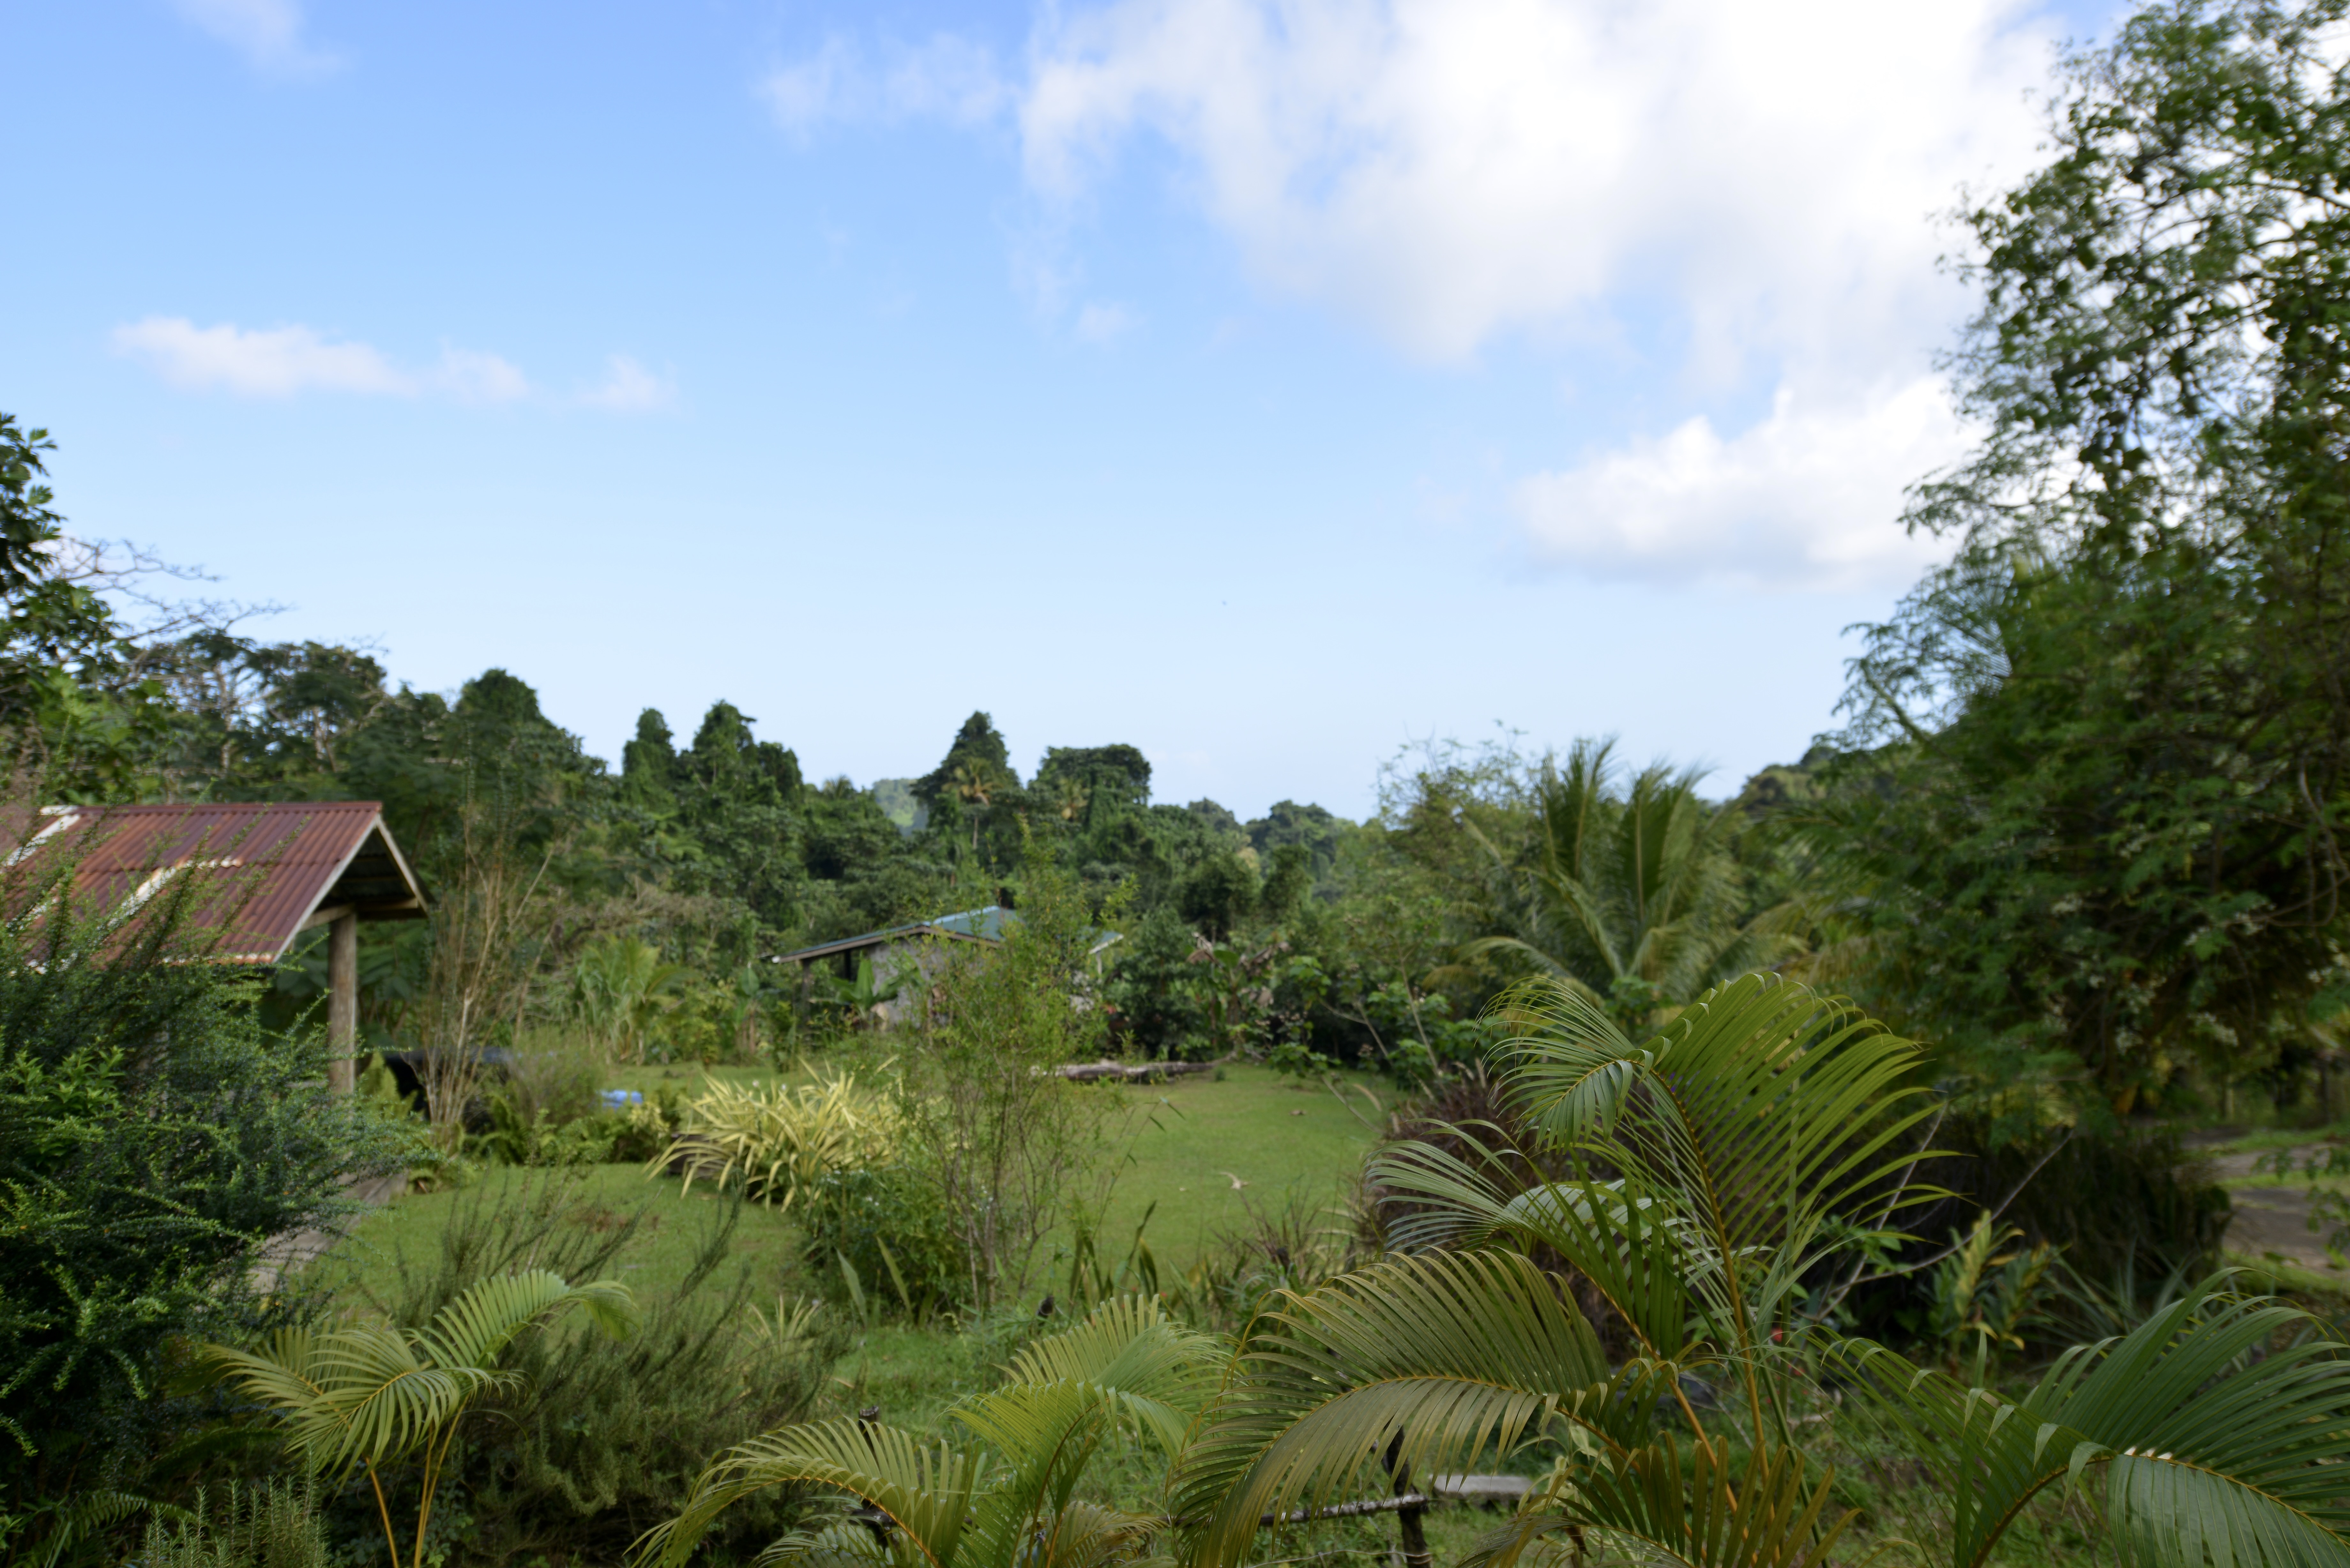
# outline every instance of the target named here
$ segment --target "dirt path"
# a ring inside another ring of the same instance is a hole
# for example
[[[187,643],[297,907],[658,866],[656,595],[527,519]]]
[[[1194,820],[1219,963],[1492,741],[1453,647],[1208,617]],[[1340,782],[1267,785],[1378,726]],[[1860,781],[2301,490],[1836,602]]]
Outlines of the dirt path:
[[[2249,1260],[2266,1260],[2274,1254],[2295,1265],[2329,1277],[2350,1278],[2350,1271],[2336,1266],[2326,1255],[2322,1236],[2307,1227],[2311,1208],[2305,1185],[2297,1183],[2272,1187],[2245,1185],[2262,1154],[2230,1154],[2213,1160],[2213,1172],[2229,1189],[2236,1209],[2223,1242],[2227,1250]],[[2312,1145],[2309,1148],[2293,1150],[2296,1163],[2324,1146]]]
[[[307,1229],[275,1236],[254,1263],[252,1276],[255,1290],[264,1293],[273,1293],[286,1277],[296,1272],[342,1238],[341,1230]],[[389,1202],[406,1192],[409,1174],[405,1171],[351,1184],[349,1197],[365,1209]]]

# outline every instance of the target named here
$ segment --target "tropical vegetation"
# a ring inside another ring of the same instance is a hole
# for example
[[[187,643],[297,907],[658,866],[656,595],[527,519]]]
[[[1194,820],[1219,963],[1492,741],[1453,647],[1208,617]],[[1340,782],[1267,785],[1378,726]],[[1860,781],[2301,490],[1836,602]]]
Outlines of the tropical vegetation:
[[[1257,815],[1159,798],[1143,750],[1100,735],[1012,737],[973,711],[918,777],[830,778],[723,693],[689,727],[650,706],[608,765],[510,670],[418,691],[362,645],[256,638],[254,607],[172,601],[169,564],[68,533],[41,429],[0,414],[0,1563],[360,1562],[462,1568],[803,1557],[956,1564],[1267,1562],[1445,1545],[1473,1568],[1534,1560],[1823,1563],[1902,1551],[1961,1565],[2100,1552],[2164,1565],[2350,1561],[2344,1291],[2249,1233],[2196,1146],[2217,1137],[2299,1186],[2321,1231],[2350,1210],[2332,1144],[2350,1007],[2350,604],[2343,568],[2350,0],[2152,0],[2065,67],[2040,167],[1954,213],[1979,309],[1947,365],[1979,441],[1915,488],[1900,520],[1950,551],[1861,641],[1836,729],[1742,783],[1594,739],[1425,741],[1389,761],[1366,821],[1286,799]],[[184,866],[126,905],[77,894],[71,854],[25,854],[55,803],[372,799],[427,887],[432,918],[363,931],[357,1094],[328,1094],[323,931],[258,976],[211,961],[203,914],[236,878]],[[1374,1151],[1309,1193],[1209,1170],[1245,1223],[1177,1243],[1128,1192],[1141,1137],[1180,1134],[1176,1075],[1281,1099],[1268,1142],[1311,1102]],[[370,1256],[381,1217],[432,1212],[442,1225],[424,1260]],[[1443,1500],[1482,1468],[1524,1498],[1475,1529]]]

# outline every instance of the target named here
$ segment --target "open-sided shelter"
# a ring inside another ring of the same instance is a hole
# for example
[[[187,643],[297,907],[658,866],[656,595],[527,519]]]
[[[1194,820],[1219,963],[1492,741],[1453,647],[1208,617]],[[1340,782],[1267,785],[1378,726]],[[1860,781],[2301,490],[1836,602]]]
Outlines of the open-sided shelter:
[[[384,823],[379,802],[337,802],[46,806],[37,830],[8,857],[11,865],[45,854],[77,854],[74,880],[77,898],[130,912],[158,895],[173,877],[199,870],[217,874],[219,895],[198,911],[199,923],[213,929],[213,958],[224,962],[268,966],[280,961],[301,931],[328,926],[328,1035],[334,1056],[329,1083],[338,1092],[351,1088],[357,1027],[357,929],[359,921],[426,918],[424,893]]]

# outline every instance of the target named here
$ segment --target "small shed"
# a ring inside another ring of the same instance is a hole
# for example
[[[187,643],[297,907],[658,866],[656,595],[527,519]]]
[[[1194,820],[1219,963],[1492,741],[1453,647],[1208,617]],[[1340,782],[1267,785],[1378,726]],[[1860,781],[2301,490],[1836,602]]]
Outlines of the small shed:
[[[833,971],[844,981],[855,981],[859,962],[868,961],[877,980],[890,976],[930,975],[940,949],[933,944],[954,941],[1000,947],[1010,930],[1020,923],[1020,916],[1007,905],[993,905],[841,939],[771,957],[768,962],[798,965],[802,1005],[809,999],[819,965]],[[1122,933],[1098,929],[1092,933],[1087,953],[1098,972],[1101,954],[1122,939]],[[876,1009],[886,1021],[892,1011],[886,1003]]]
[[[904,959],[920,950],[915,945],[928,939],[1001,945],[1007,922],[1018,918],[1000,904],[840,939],[772,957],[770,962],[799,965],[805,992],[818,963],[833,969],[843,981],[854,981],[859,961],[870,961],[879,974],[890,961]]]
[[[197,868],[243,874],[223,877],[219,898],[197,917],[220,929],[213,956],[230,964],[275,965],[304,930],[328,926],[329,1084],[338,1093],[351,1089],[357,1030],[357,927],[361,920],[422,919],[428,912],[423,891],[383,821],[380,803],[336,801],[43,807],[41,826],[7,857],[11,867],[43,853],[79,853],[74,881],[78,896],[133,910],[161,891],[174,876]]]

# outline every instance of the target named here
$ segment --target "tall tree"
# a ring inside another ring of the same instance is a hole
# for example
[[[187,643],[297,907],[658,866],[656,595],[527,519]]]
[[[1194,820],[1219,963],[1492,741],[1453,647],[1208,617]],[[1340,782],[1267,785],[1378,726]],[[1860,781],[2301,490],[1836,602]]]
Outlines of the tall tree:
[[[1820,836],[1866,892],[1879,991],[1939,1032],[2001,1050],[2054,1053],[2085,1064],[2122,1110],[2198,1055],[2229,1077],[2288,1061],[2308,1038],[2311,1002],[2337,972],[2350,789],[2350,97],[2335,41],[2345,0],[2153,5],[2130,19],[2111,47],[2072,61],[2045,168],[1965,215],[1981,248],[1969,273],[1984,299],[1952,362],[1968,412],[1987,433],[1972,456],[1918,489],[1907,522],[1955,539],[1957,554],[1871,631],[1846,699],[1852,717]]]
[[[801,811],[802,779],[795,753],[779,743],[757,739],[750,718],[722,700],[707,711],[690,747],[678,756],[673,778],[681,822],[702,850],[702,857],[681,877],[689,888],[740,899],[770,930],[789,929],[799,921],[798,886],[802,879]]]
[[[147,669],[99,589],[117,579],[99,554],[67,537],[46,478],[44,453],[55,449],[47,431],[0,412],[0,733],[10,764],[39,771],[49,792],[86,800],[135,798],[158,787],[151,758],[172,725],[162,686]]]
[[[1007,744],[986,711],[974,711],[962,725],[940,764],[911,785],[916,798],[934,808],[941,798],[959,795],[969,802],[973,788],[994,790],[1019,785],[1017,774],[1010,765]]]

